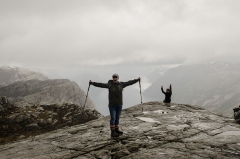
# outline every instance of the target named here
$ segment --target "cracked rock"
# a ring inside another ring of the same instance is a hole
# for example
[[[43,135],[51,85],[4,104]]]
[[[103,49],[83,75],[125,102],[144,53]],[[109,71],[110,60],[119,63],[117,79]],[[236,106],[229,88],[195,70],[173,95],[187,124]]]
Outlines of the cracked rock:
[[[57,130],[36,136],[32,139],[25,139],[4,145],[0,145],[0,158],[51,158],[45,156],[47,154],[53,158],[78,159],[94,159],[98,158],[107,159],[116,159],[120,158],[125,159],[136,159],[173,158],[186,159],[193,158],[197,159],[208,158],[239,159],[240,155],[240,125],[235,122],[232,118],[214,113],[206,110],[202,108],[189,105],[177,104],[175,103],[166,105],[160,102],[150,102],[135,106],[123,110],[120,121],[120,129],[125,133],[117,138],[110,138],[109,123],[109,117],[100,118],[83,124],[62,128]],[[79,117],[80,113],[72,119],[85,119]],[[144,108],[144,112],[142,112],[142,105]],[[159,112],[169,112],[167,113],[157,113]]]

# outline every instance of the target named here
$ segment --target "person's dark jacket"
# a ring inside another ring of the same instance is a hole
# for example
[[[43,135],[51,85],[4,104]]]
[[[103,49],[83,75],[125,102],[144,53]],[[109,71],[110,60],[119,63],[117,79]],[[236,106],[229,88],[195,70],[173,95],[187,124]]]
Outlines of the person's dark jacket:
[[[139,81],[138,79],[133,79],[135,80],[131,80],[127,82],[118,82],[116,83],[112,81],[114,80],[109,80],[108,83],[102,83],[92,82],[92,86],[93,85],[97,87],[110,89],[109,90],[109,96],[108,94],[109,102],[109,106],[122,106],[123,104],[123,99],[122,94],[123,88],[124,88],[135,83]]]
[[[163,88],[161,88],[163,94],[165,94],[165,100],[162,102],[166,103],[170,103],[171,102],[172,88],[170,84],[170,91],[168,92],[164,92]]]

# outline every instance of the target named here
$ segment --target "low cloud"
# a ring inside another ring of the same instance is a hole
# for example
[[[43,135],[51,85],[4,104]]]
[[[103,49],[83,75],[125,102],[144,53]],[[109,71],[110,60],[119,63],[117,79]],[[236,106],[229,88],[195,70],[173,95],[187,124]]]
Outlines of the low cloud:
[[[0,18],[1,22],[0,29],[0,52],[1,56],[0,61],[3,64],[12,64],[21,65],[27,67],[33,66],[44,67],[78,65],[93,65],[97,66],[137,64],[145,65],[162,64],[175,64],[180,63],[203,62],[214,60],[232,60],[240,58],[240,48],[239,44],[240,40],[240,24],[239,20],[240,12],[240,1],[236,0],[229,1],[221,0],[207,1],[209,0],[197,1],[186,0],[180,1],[171,1],[165,0],[148,2],[139,0],[131,1],[112,1],[108,0],[102,1],[64,1],[60,0],[56,1],[24,1],[10,1],[4,0],[0,2]]]

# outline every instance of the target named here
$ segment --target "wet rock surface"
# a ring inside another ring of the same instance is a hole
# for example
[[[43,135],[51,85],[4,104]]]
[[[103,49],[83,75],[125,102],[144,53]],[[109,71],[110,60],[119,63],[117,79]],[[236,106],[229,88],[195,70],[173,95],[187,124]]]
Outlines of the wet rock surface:
[[[78,106],[79,105],[65,103],[61,104],[40,105],[36,105],[23,107],[18,107],[4,101],[8,100],[4,97],[0,97],[1,100],[0,105],[0,144],[8,143],[9,142],[28,137],[58,129],[66,126],[70,126],[87,122],[94,119],[101,117],[101,114],[95,110],[88,109],[82,110],[84,109]]]
[[[107,159],[111,158],[136,159],[161,158],[196,158],[225,158],[238,159],[240,156],[240,125],[236,123],[234,119],[213,113],[199,107],[188,105],[171,104],[167,105],[157,102],[151,102],[140,105],[137,105],[133,107],[123,110],[120,122],[124,135],[114,139],[110,138],[109,123],[109,116],[88,122],[84,124],[63,128],[55,131],[26,139],[13,143],[2,145],[0,147],[0,158],[4,158],[8,159],[16,158],[55,159],[53,158],[70,159],[91,159],[100,158]],[[142,113],[142,105],[144,110]]]

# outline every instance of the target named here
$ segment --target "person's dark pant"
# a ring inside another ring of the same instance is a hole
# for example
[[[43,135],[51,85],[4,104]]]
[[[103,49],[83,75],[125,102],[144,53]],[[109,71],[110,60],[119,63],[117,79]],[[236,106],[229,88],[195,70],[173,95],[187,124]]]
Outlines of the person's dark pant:
[[[171,100],[169,101],[164,100],[163,102],[166,103],[171,103]]]
[[[119,122],[120,117],[122,109],[122,106],[109,106],[110,118],[110,129],[112,130],[116,128],[118,128]]]

